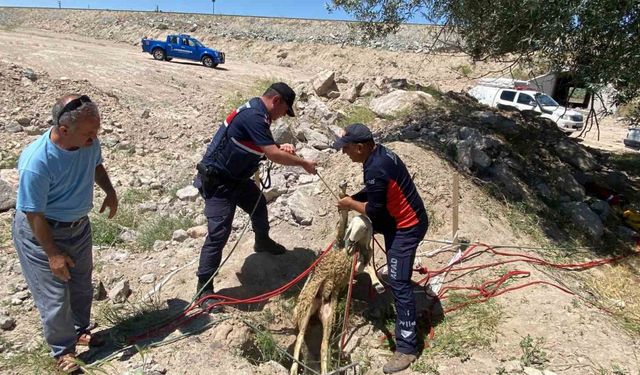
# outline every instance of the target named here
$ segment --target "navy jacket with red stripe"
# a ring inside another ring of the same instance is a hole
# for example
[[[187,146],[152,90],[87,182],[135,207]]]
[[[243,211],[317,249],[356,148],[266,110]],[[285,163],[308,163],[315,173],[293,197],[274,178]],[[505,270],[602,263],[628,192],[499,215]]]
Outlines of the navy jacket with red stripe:
[[[265,157],[262,147],[275,144],[270,128],[271,120],[264,104],[260,98],[253,98],[242,106],[231,112],[215,134],[201,161],[205,166],[213,167],[224,180],[236,181],[251,178],[259,166],[260,162]]]
[[[390,150],[378,143],[373,152],[363,165],[365,188],[351,197],[357,201],[366,202],[366,213],[372,222],[374,230],[379,233],[389,233],[401,229],[407,229],[415,226],[421,222],[427,220],[426,210],[406,167],[400,158]]]

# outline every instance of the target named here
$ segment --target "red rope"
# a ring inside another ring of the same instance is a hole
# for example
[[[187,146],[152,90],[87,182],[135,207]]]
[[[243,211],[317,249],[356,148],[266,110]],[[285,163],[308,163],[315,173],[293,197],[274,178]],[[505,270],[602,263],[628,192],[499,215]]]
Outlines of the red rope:
[[[441,269],[429,271],[427,267],[418,267],[413,270],[426,276],[416,283],[426,288],[430,279],[435,276],[449,272],[474,271],[517,262],[546,266],[558,269],[576,271],[581,271],[607,264],[611,264],[637,253],[630,253],[608,258],[576,263],[552,263],[540,258],[524,254],[497,250],[492,246],[480,243],[470,245],[455,262]],[[447,286],[442,288],[437,295],[439,300],[447,299],[446,293],[451,290],[466,290],[477,291],[466,296],[469,301],[447,308],[444,313],[449,313],[472,304],[485,302],[490,299],[509,292],[535,285],[547,285],[558,289],[568,294],[575,295],[570,289],[547,281],[537,280],[506,288],[502,288],[506,282],[515,277],[528,277],[532,274],[528,271],[512,270],[495,279],[486,281],[480,285],[462,286]],[[458,266],[463,262],[467,261],[471,255],[477,256],[485,252],[498,256],[516,258],[496,262],[466,266]],[[434,335],[433,325],[431,326],[428,338],[433,339]],[[374,237],[375,244],[386,254],[385,250]],[[376,268],[376,272],[383,268],[386,264]],[[386,339],[385,335],[380,339]]]
[[[238,299],[218,294],[207,295],[195,301],[186,309],[175,318],[163,324],[153,328],[142,334],[129,337],[127,341],[131,344],[146,338],[152,337],[167,331],[172,331],[196,318],[198,316],[218,306],[241,304],[251,304],[266,301],[274,297],[283,293],[301,280],[309,274],[332,247],[334,243],[333,241],[318,257],[308,268],[292,280],[280,287],[272,291],[256,296],[245,299]],[[212,298],[220,300],[220,301],[210,305],[206,311],[202,310],[190,315],[189,314],[204,301]]]

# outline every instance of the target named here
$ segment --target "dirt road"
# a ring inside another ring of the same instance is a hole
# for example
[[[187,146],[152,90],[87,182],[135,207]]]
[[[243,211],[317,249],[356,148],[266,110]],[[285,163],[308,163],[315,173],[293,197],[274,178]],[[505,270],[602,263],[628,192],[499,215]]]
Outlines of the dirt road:
[[[310,78],[305,72],[285,67],[251,63],[238,56],[227,56],[227,62],[215,69],[207,69],[197,62],[183,61],[162,62],[153,60],[150,54],[142,53],[140,48],[124,44],[66,34],[60,34],[38,31],[18,29],[12,31],[0,31],[0,42],[3,46],[3,58],[16,63],[47,71],[53,79],[65,77],[76,79],[86,79],[99,88],[134,102],[144,101],[153,102],[157,105],[170,104],[186,92],[194,94],[221,95],[230,90],[253,86],[257,80],[275,77],[292,80],[300,80]]]

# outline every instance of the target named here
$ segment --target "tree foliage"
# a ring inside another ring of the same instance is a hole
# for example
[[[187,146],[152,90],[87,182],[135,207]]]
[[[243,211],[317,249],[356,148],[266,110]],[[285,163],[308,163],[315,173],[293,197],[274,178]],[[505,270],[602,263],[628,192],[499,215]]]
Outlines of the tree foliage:
[[[475,60],[500,59],[513,59],[521,63],[532,63],[541,64],[555,71],[570,71],[581,84],[595,92],[608,84],[613,85],[618,91],[618,102],[627,102],[640,93],[640,0],[406,0],[333,0],[328,9],[342,8],[361,22],[368,36],[380,36],[397,31],[401,24],[417,18],[449,28],[462,37],[461,49]]]

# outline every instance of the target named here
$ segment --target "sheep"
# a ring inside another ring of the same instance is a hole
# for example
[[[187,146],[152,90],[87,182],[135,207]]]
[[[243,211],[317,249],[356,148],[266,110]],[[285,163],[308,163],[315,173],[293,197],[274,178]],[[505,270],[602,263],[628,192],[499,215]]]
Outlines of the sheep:
[[[353,258],[353,249],[360,253],[358,270],[367,272],[370,276],[374,287],[378,293],[382,293],[384,288],[377,277],[374,269],[369,263],[373,252],[370,245],[373,232],[371,223],[366,216],[358,215],[352,219],[347,230],[348,211],[340,211],[340,217],[338,223],[336,241],[333,247],[320,261],[307,281],[300,294],[294,309],[293,318],[299,330],[296,340],[293,353],[294,361],[290,370],[290,375],[296,375],[298,371],[298,361],[305,333],[311,316],[318,313],[323,329],[320,360],[322,374],[326,374],[329,361],[329,340],[337,305],[339,293],[348,286]]]

